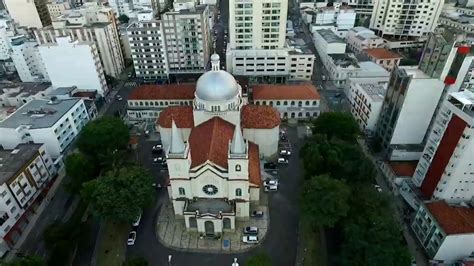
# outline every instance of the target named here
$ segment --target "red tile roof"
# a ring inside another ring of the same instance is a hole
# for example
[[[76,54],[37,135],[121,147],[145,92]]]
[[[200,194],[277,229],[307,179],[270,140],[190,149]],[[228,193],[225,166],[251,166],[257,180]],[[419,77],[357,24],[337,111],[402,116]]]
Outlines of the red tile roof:
[[[456,234],[465,234],[474,233],[474,208],[449,206],[445,201],[436,201],[434,202],[430,202],[425,204],[426,207],[431,214],[436,220],[438,224],[442,227],[444,231],[447,235]]]
[[[243,128],[269,129],[279,126],[281,121],[279,112],[274,108],[270,106],[244,105],[241,111],[241,124]]]
[[[310,83],[303,83],[305,84],[283,85],[262,84],[252,85],[253,96],[254,100],[282,100],[286,99],[293,100],[291,99],[300,100],[319,100],[320,96],[314,85]]]
[[[190,145],[192,162],[191,166],[192,168],[200,165],[209,160],[215,164],[226,169],[228,168],[228,161],[227,161],[229,141],[232,139],[235,126],[219,117],[215,117],[193,128],[190,135],[189,140]]]
[[[194,127],[193,108],[192,106],[171,106],[164,109],[160,114],[157,120],[157,124],[161,127],[167,128],[171,128],[172,120],[173,118],[178,128],[190,128]]]
[[[395,174],[395,175],[399,176],[412,177],[415,171],[418,164],[418,161],[405,161],[401,162],[394,161],[390,162],[389,163],[389,164]]]
[[[255,144],[251,142],[249,142],[249,163],[248,167],[249,171],[249,181],[253,186],[260,187],[262,183],[261,174],[260,162],[259,151],[258,145]]]
[[[390,50],[383,48],[372,48],[370,49],[365,49],[364,52],[370,57],[372,57],[376,59],[397,59],[402,57],[398,54],[390,51]]]
[[[135,88],[131,93],[128,98],[130,100],[158,100],[162,99],[167,100],[175,100],[183,99],[190,100],[194,99],[195,87],[195,83],[184,83],[182,84],[177,84],[155,85],[142,85]]]

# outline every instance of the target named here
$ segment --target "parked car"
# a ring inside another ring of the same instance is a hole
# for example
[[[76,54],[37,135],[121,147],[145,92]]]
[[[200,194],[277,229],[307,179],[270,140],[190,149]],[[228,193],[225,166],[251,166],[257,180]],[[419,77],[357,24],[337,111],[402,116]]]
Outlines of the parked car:
[[[163,186],[159,183],[152,183],[152,187],[153,187],[157,189],[161,189],[162,187]]]
[[[251,235],[246,235],[248,236],[243,236],[242,240],[244,243],[251,244],[258,244],[259,242],[259,240],[257,236]]]
[[[280,157],[279,159],[278,157],[278,163],[281,164],[288,164],[288,159]]]
[[[255,211],[251,212],[250,216],[253,217],[258,217],[256,218],[263,217],[264,213],[263,211]]]
[[[128,236],[127,245],[130,246],[134,245],[135,243],[136,237],[136,233],[137,235],[136,231],[131,231]]]
[[[134,226],[139,226],[140,224],[141,219],[142,221],[142,213],[140,212],[141,213],[136,216],[138,217],[135,217],[135,219],[132,224]]]
[[[155,145],[152,147],[152,150],[162,150],[163,147],[161,143],[159,143]]]
[[[278,190],[278,186],[276,185],[272,185],[268,186],[265,186],[264,191],[267,192],[276,192]]]
[[[162,163],[161,164],[161,168],[167,170],[168,168],[168,163],[167,165],[166,161]]]
[[[258,228],[254,226],[248,226],[243,229],[243,233],[249,235],[258,235]]]
[[[273,179],[269,179],[264,181],[264,186],[277,186],[279,185],[278,180]]]
[[[291,155],[291,151],[285,149],[281,149],[283,150],[280,150],[280,155],[286,156],[290,156]]]
[[[382,192],[382,190],[381,186],[380,186],[376,184],[374,185],[375,189],[379,192]]]
[[[153,159],[153,163],[157,164],[161,164],[166,163],[166,158],[164,157],[157,157]]]
[[[117,95],[116,98],[118,101],[122,101],[124,99],[119,95]]]
[[[264,163],[264,169],[277,169],[278,165],[277,164],[272,162],[267,162],[269,163]]]

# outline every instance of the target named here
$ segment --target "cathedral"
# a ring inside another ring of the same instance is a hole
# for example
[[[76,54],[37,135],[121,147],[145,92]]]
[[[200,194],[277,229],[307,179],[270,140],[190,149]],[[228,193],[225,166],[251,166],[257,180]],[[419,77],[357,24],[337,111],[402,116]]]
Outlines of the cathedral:
[[[168,107],[161,112],[157,124],[166,153],[169,175],[168,193],[176,216],[184,218],[186,229],[208,235],[216,235],[226,231],[234,231],[236,219],[248,219],[250,212],[250,202],[258,201],[262,180],[260,161],[263,158],[269,158],[277,155],[279,134],[280,116],[277,110],[270,106],[250,105],[242,94],[242,89],[231,74],[219,69],[219,56],[215,54],[211,56],[212,69],[201,76],[197,81],[193,106],[176,106]]]

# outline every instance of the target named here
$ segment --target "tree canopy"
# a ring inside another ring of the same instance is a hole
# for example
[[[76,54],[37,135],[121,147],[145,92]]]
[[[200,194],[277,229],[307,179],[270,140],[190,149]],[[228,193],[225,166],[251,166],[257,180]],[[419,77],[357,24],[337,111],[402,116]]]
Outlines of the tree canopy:
[[[344,141],[355,142],[357,137],[359,133],[359,126],[350,113],[336,112],[325,112],[320,115],[313,123],[313,134],[323,134],[327,136],[329,140],[333,138],[337,138]]]
[[[273,264],[270,257],[267,253],[262,251],[251,257],[246,261],[245,265],[248,266],[272,266]]]
[[[19,259],[14,260],[14,261],[9,263],[5,263],[1,262],[0,265],[9,266],[42,266],[46,265],[44,261],[41,257],[35,256],[26,256],[26,257]]]
[[[129,131],[127,127],[120,118],[119,118],[105,116],[103,117],[88,123],[81,131],[77,141],[77,146],[81,152],[93,160],[98,161],[102,161],[110,157],[110,155],[118,151],[126,150],[127,149],[130,136]]]
[[[151,202],[153,197],[152,178],[149,173],[139,166],[128,166],[114,171],[109,171],[101,178],[89,181],[83,184],[83,188],[81,194],[84,200],[90,204],[92,208],[100,217],[110,221],[125,222],[131,222],[142,209],[148,206]]]
[[[318,228],[321,226],[326,226],[333,227],[341,218],[345,216],[349,209],[348,201],[351,193],[349,187],[344,182],[334,179],[333,179],[326,175],[315,176],[306,181],[301,196],[301,208],[302,214],[314,228]]]
[[[128,16],[124,14],[123,14],[119,16],[118,19],[121,23],[125,24],[129,22],[129,20],[130,20]]]
[[[97,165],[93,164],[83,153],[77,152],[79,153],[74,153],[68,156],[65,163],[66,169],[66,174],[70,177],[67,184],[67,188],[70,192],[74,193],[79,193],[83,182],[85,182],[95,178],[98,174],[97,169]]]

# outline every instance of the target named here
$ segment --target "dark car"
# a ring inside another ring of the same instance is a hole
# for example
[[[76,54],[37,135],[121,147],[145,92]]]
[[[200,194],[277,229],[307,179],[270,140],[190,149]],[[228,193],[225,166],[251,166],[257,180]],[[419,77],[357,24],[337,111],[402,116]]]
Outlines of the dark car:
[[[278,165],[277,164],[272,162],[267,162],[269,163],[264,163],[264,169],[277,169]]]
[[[263,217],[264,213],[263,211],[253,211],[250,215],[251,217],[255,217],[258,218]]]

